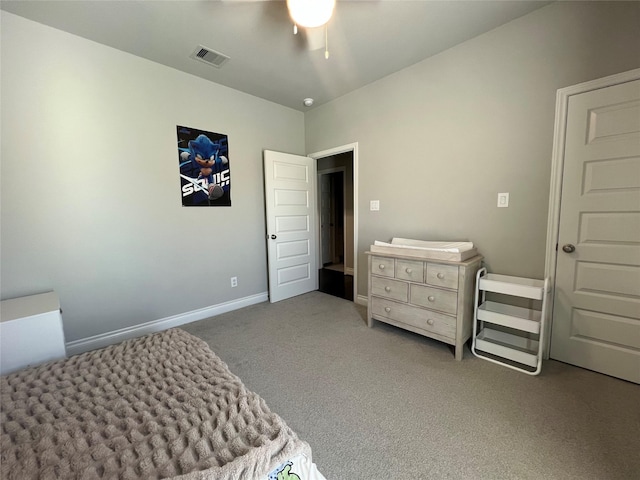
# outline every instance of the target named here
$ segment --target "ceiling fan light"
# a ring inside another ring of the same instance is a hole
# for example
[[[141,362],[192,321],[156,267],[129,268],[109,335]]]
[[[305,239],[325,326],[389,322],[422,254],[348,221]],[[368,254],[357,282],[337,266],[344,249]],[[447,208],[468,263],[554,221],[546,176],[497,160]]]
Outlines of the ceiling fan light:
[[[335,6],[335,0],[287,0],[287,6],[291,17],[295,24],[308,28],[313,28],[321,26],[327,23],[331,17]]]

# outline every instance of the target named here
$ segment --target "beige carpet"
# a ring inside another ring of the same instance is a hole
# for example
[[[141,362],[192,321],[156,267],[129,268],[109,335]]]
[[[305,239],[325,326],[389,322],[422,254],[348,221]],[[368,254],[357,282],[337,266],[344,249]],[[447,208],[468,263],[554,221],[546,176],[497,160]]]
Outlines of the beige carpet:
[[[640,478],[640,386],[554,361],[544,361],[541,376],[533,377],[478,359],[466,349],[463,361],[455,362],[450,346],[378,322],[371,330],[365,323],[365,308],[329,295],[315,292],[274,304],[263,303],[183,327],[207,341],[249,388],[257,392],[312,448],[314,461],[329,480],[448,479],[566,479],[623,480]]]

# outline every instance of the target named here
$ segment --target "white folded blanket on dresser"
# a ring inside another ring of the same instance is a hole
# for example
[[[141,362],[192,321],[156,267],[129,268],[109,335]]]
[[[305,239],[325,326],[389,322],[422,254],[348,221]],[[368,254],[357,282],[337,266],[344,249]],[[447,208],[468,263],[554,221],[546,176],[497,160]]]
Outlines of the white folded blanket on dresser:
[[[428,241],[398,238],[393,238],[391,243],[375,241],[374,245],[401,248],[407,248],[438,251],[442,252],[459,253],[470,250],[474,247],[472,242],[455,242],[433,241]]]

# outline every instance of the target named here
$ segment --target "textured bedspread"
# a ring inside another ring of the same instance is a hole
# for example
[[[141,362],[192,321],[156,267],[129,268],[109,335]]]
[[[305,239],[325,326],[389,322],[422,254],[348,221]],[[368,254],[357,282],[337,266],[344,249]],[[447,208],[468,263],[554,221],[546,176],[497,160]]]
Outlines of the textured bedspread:
[[[182,480],[207,479],[232,479],[243,480],[265,478],[272,469],[298,453],[310,454],[310,449],[276,414],[272,413],[261,398],[248,390],[203,341],[179,329],[158,333],[1,377],[1,479],[95,479],[99,478],[148,479],[176,477]]]

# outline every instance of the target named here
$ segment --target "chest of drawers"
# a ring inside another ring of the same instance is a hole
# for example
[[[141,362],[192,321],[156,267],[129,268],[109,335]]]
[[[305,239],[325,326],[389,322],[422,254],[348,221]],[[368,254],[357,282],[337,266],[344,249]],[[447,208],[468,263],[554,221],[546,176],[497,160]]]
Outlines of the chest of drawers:
[[[368,326],[372,327],[375,319],[455,346],[455,360],[462,360],[464,344],[471,336],[474,305],[473,306],[475,277],[483,257],[479,255],[461,262],[423,260],[395,255],[366,252],[368,256],[369,273],[368,304]]]

